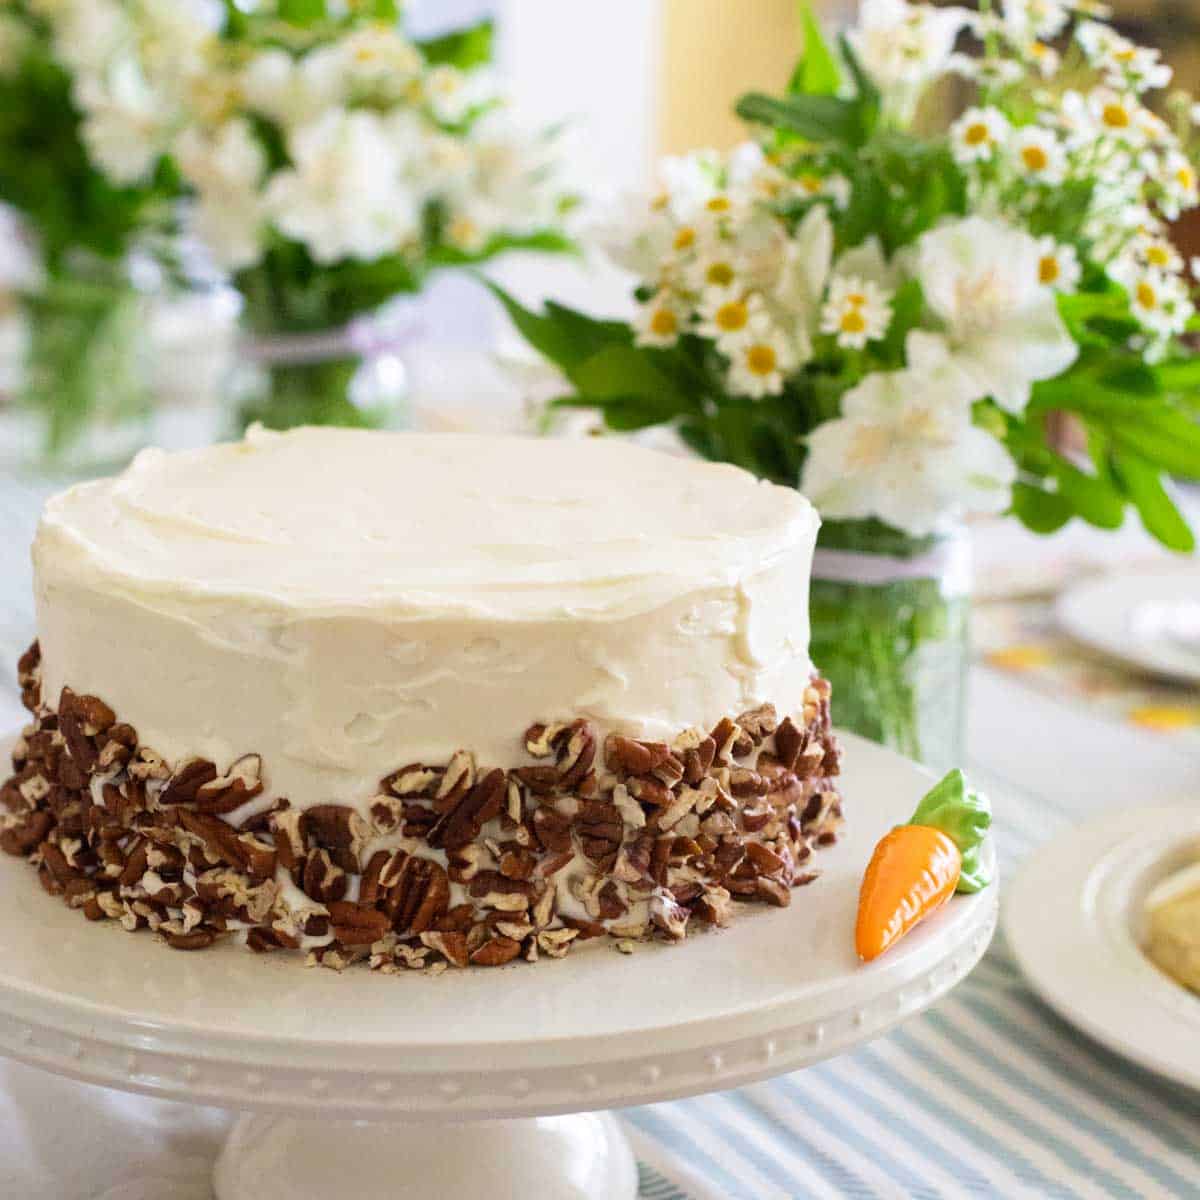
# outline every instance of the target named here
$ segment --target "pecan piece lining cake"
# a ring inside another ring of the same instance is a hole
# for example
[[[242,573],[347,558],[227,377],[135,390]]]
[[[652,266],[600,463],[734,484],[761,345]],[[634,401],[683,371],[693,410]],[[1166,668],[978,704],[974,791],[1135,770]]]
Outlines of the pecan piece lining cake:
[[[587,939],[683,938],[691,924],[726,925],[736,900],[788,905],[794,888],[815,879],[814,852],[835,841],[842,818],[827,685],[808,663],[806,597],[816,518],[801,497],[732,469],[668,458],[626,445],[303,430],[180,455],[144,454],[118,479],[77,487],[50,502],[34,546],[40,640],[20,662],[21,693],[34,718],[13,749],[13,775],[1,789],[0,848],[31,859],[44,886],[90,918],[156,931],[171,947],[196,950],[233,935],[256,950],[299,949],[325,965],[426,970],[561,957]]]

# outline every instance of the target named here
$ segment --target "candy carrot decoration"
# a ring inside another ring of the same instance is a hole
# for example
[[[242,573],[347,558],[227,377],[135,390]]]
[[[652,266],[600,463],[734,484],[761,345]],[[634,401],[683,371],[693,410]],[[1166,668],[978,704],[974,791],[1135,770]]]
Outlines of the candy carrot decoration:
[[[859,958],[872,961],[949,899],[953,891],[976,892],[990,883],[990,875],[981,860],[981,850],[992,817],[986,799],[967,790],[962,771],[952,771],[924,797],[909,823],[892,829],[877,845],[861,884],[855,939]]]

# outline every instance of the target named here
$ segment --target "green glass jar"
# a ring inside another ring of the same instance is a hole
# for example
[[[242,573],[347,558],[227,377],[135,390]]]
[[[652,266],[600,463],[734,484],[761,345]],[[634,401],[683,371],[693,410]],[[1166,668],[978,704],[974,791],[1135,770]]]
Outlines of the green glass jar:
[[[24,426],[22,455],[27,465],[43,470],[85,472],[123,464],[148,438],[153,411],[148,327],[150,297],[135,286],[124,263],[88,257],[57,268],[23,302],[29,329],[19,374],[16,415]]]
[[[810,603],[812,661],[831,682],[834,723],[888,746],[941,772],[961,764],[964,749],[967,666],[969,657],[970,545],[964,529],[939,537],[912,539],[877,522],[829,522],[823,524],[814,561]]]

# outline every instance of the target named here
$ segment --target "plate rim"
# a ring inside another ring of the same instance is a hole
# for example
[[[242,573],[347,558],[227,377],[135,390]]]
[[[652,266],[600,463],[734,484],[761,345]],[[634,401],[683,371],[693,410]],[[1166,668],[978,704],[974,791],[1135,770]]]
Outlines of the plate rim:
[[[1115,839],[1128,833],[1128,813],[1121,810],[1106,811],[1084,824],[1067,827],[1029,856],[1008,887],[1001,905],[1001,925],[1008,948],[1031,990],[1066,1022],[1123,1059],[1184,1087],[1200,1091],[1200,999],[1169,979],[1143,953],[1132,931],[1141,914],[1133,911],[1134,889],[1146,872],[1200,836],[1200,810],[1178,803],[1140,807],[1136,815],[1148,825],[1160,824],[1161,830],[1133,854],[1124,853]],[[1143,1010],[1153,1003],[1156,1022],[1131,1022],[1120,1015]],[[1180,1060],[1180,1044],[1197,1046],[1191,1062]],[[1093,976],[1077,978],[1079,963],[1088,962]],[[1044,920],[1047,907],[1060,913],[1060,919],[1049,924]],[[1170,1039],[1170,1050],[1160,1044]]]
[[[1173,659],[1169,662],[1155,654],[1138,653],[1136,640],[1121,637],[1118,631],[1107,628],[1101,629],[1090,619],[1085,609],[1095,595],[1112,586],[1148,587],[1151,580],[1167,577],[1194,577],[1200,582],[1200,562],[1159,564],[1137,572],[1109,572],[1077,581],[1062,591],[1054,601],[1054,620],[1073,639],[1104,655],[1163,680],[1186,684],[1200,684],[1200,665],[1191,665],[1187,659]]]

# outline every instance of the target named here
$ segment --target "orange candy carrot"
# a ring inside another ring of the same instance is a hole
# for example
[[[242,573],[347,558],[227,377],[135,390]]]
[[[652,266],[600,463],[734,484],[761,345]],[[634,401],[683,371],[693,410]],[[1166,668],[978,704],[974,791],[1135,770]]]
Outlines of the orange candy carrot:
[[[872,961],[913,927],[947,901],[958,885],[962,864],[962,856],[955,842],[941,830],[927,826],[905,825],[893,829],[877,845],[861,884],[855,937],[857,953],[863,961]]]

